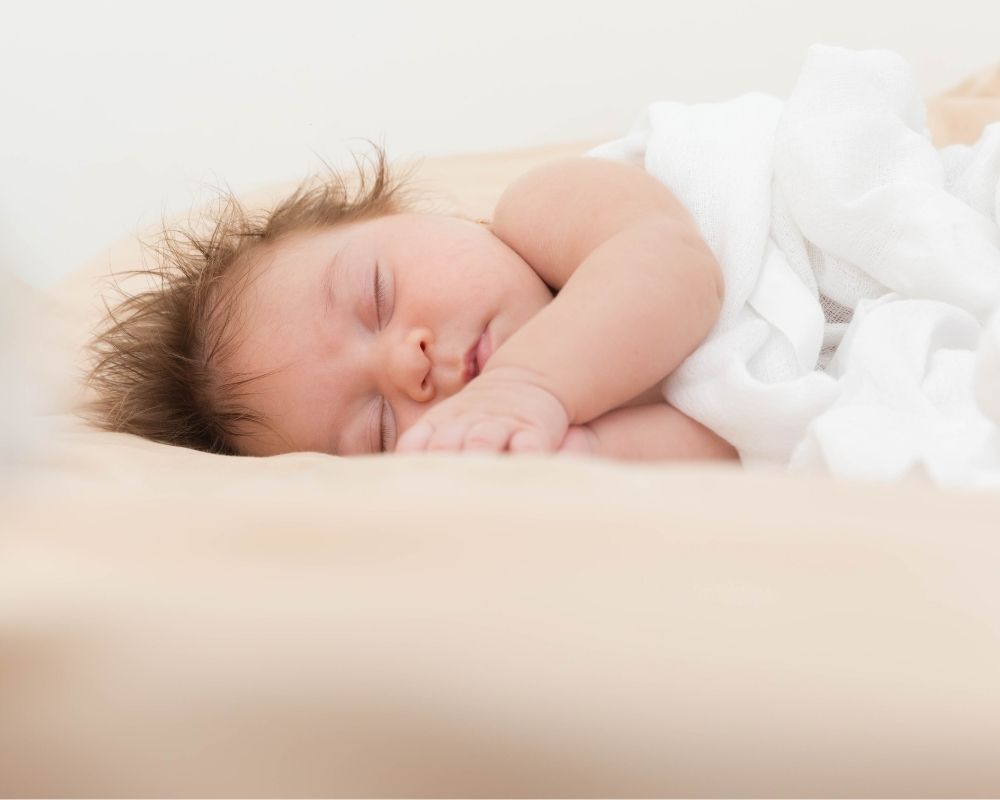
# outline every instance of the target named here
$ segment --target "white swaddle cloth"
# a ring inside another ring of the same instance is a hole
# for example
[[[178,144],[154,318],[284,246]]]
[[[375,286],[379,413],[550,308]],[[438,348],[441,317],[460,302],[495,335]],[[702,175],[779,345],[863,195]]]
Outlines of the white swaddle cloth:
[[[632,161],[662,181],[685,203],[723,267],[727,290],[720,318],[708,338],[663,384],[666,400],[732,442],[747,466],[774,466],[827,471],[838,476],[890,480],[917,473],[946,486],[1000,487],[1000,124],[990,125],[976,145],[935,149],[927,131],[924,106],[906,63],[895,53],[814,46],[809,50],[800,78],[787,101],[755,93],[722,103],[690,105],[665,102],[650,104],[628,136],[592,150],[588,155]]]

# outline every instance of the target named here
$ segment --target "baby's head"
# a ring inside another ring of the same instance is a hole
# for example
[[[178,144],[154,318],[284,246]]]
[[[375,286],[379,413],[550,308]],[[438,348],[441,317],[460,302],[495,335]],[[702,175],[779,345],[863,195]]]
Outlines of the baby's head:
[[[459,391],[495,349],[551,299],[551,292],[530,266],[485,225],[455,216],[417,212],[404,181],[391,175],[383,153],[378,149],[370,172],[362,168],[354,191],[336,174],[316,185],[302,187],[265,216],[251,215],[230,197],[206,236],[191,231],[167,232],[160,251],[164,261],[150,273],[159,286],[124,299],[94,341],[95,362],[89,378],[97,393],[96,411],[104,428],[133,433],[161,442],[219,453],[265,455],[307,450],[348,455],[392,450],[397,437],[433,404]]]

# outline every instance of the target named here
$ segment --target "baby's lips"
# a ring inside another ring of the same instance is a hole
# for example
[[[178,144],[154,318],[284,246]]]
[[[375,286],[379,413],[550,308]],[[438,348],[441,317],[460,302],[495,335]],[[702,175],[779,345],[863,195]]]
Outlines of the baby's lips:
[[[492,355],[493,349],[490,331],[487,327],[466,353],[464,378],[467,383],[480,374],[488,360]]]
[[[484,334],[481,335],[466,352],[463,361],[463,382],[467,383],[476,377],[481,371],[481,363],[479,360],[479,352],[481,348]]]
[[[488,326],[478,341],[475,354],[478,373],[483,371],[482,370],[493,353],[493,347],[492,338]]]

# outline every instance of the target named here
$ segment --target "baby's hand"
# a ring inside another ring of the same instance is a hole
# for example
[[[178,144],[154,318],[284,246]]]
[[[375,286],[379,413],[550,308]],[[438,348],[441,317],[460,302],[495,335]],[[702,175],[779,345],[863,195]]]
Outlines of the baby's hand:
[[[557,451],[559,455],[588,456],[598,455],[600,450],[597,435],[589,425],[571,425]]]
[[[429,409],[397,442],[395,452],[400,453],[425,451],[548,452],[556,450],[563,441],[569,427],[569,417],[561,402],[550,392],[515,372],[498,369],[482,373],[457,393]]]

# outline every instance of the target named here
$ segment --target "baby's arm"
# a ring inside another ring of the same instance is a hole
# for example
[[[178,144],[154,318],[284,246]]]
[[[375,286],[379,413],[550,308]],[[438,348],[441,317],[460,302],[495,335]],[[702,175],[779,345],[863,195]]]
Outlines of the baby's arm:
[[[553,450],[559,447],[570,424],[582,425],[623,404],[673,371],[704,338],[720,313],[722,289],[721,269],[688,213],[668,189],[636,166],[601,159],[581,158],[553,162],[530,172],[510,186],[497,205],[492,231],[523,258],[558,295],[496,350],[479,376],[458,393],[431,409],[398,440],[397,452],[427,449]]]
[[[567,453],[577,453],[626,460],[738,459],[737,451],[719,436],[668,404],[662,403],[615,409],[584,425],[571,427],[560,449]]]
[[[583,424],[616,407],[671,373],[704,338],[715,323],[721,306],[722,284],[721,269],[687,211],[666,187],[637,167],[602,159],[582,158],[555,162],[530,172],[512,185],[500,200],[495,215],[494,232],[525,259],[558,294],[551,303],[534,316],[495,353],[482,374],[503,370],[519,372],[560,399],[573,424]]]

